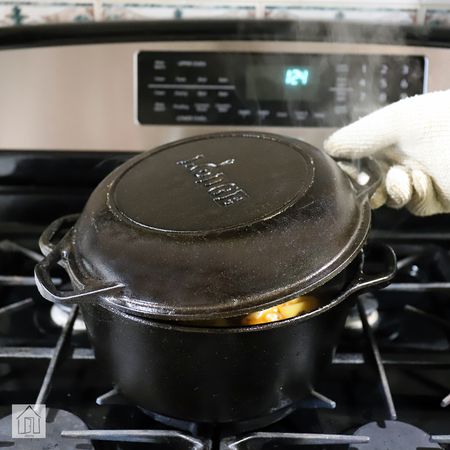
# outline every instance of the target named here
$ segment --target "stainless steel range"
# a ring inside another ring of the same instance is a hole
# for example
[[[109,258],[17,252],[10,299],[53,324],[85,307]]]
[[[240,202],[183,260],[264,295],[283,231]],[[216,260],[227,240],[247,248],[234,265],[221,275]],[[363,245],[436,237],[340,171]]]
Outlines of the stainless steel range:
[[[347,319],[345,331],[336,347],[330,370],[322,374],[308,398],[296,405],[281,421],[260,428],[243,424],[214,426],[165,417],[136,407],[124,398],[95,359],[77,306],[67,308],[50,304],[41,298],[34,284],[33,268],[40,259],[38,239],[45,226],[60,215],[80,213],[93,188],[111,171],[139,151],[191,135],[229,129],[267,131],[298,137],[319,146],[332,130],[372,110],[406,96],[450,87],[446,66],[450,56],[450,33],[407,29],[398,30],[310,25],[303,27],[291,23],[221,22],[213,23],[119,24],[1,30],[0,73],[0,278],[0,447],[23,449],[132,449],[136,448],[205,449],[339,448],[346,449],[443,448],[450,442],[450,428],[446,408],[450,403],[450,307],[450,236],[447,217],[415,218],[405,211],[375,210],[369,241],[391,245],[396,252],[398,272],[391,285],[378,292],[362,294]],[[43,404],[47,406],[46,439],[11,438],[11,404]],[[60,290],[69,289],[63,270],[54,272],[52,281]]]

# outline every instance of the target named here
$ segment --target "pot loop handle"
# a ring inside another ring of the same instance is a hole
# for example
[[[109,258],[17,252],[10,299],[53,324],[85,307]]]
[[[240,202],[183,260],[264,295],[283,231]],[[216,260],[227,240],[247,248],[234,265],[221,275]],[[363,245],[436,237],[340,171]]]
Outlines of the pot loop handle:
[[[89,288],[82,284],[76,276],[72,277],[74,271],[70,268],[69,259],[70,255],[68,250],[70,239],[70,233],[69,231],[57,245],[53,244],[49,245],[50,241],[48,237],[53,237],[57,230],[56,225],[65,223],[63,219],[51,224],[44,240],[46,247],[51,250],[40,262],[36,264],[34,272],[35,279],[38,290],[44,298],[55,303],[66,305],[73,305],[85,300],[94,299],[96,295],[110,293],[121,289],[125,286],[121,284],[106,284],[94,279],[89,280]],[[76,284],[78,288],[68,291],[63,291],[57,288],[53,282],[50,273],[56,266],[62,267],[66,272],[71,280],[72,286]],[[74,284],[74,278],[77,280]]]
[[[368,243],[362,251],[362,258],[358,274],[355,280],[344,293],[346,297],[355,293],[363,291],[375,286],[379,289],[388,285],[395,275],[397,271],[397,259],[395,253],[391,247],[385,244],[373,243]],[[383,270],[377,270],[372,274],[367,273],[368,261],[383,267]]]
[[[370,198],[375,192],[383,180],[384,175],[380,165],[377,161],[369,157],[354,160],[344,159],[340,158],[336,159],[342,169],[349,177],[356,191],[357,198],[367,197]]]

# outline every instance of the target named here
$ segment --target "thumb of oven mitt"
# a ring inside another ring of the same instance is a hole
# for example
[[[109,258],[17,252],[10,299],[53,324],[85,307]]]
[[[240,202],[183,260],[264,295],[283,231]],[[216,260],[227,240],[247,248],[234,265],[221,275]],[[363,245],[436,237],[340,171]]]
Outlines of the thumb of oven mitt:
[[[385,178],[370,200],[373,209],[385,204],[394,208],[405,207],[415,215],[422,216],[450,212],[450,90],[420,95],[404,99],[378,110],[335,132],[324,143],[325,151],[333,157],[351,159],[371,156],[379,162]],[[341,167],[351,176],[355,175],[355,169],[349,171],[350,166],[342,163]]]

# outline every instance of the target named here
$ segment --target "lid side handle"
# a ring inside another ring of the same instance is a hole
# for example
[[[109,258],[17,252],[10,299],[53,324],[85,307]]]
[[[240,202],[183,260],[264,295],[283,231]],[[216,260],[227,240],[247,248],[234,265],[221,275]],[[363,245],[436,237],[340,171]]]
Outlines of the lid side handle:
[[[53,248],[47,256],[36,265],[34,272],[36,284],[39,292],[44,298],[55,303],[66,305],[71,305],[79,303],[81,301],[94,300],[96,296],[118,290],[122,288],[123,284],[113,284],[105,285],[96,280],[90,280],[89,286],[81,286],[75,289],[72,281],[72,290],[67,291],[58,289],[53,282],[50,274],[51,270],[59,266],[63,268],[70,277],[70,271],[68,267],[67,257],[68,251],[66,248],[68,240],[68,233],[65,238]]]
[[[340,167],[349,177],[356,191],[357,198],[361,198],[366,197],[370,198],[381,184],[384,175],[379,163],[371,158],[367,157],[356,160],[340,159],[336,159]]]
[[[63,229],[67,229],[72,227],[79,218],[79,214],[77,213],[63,216],[59,218],[54,221],[46,228],[42,234],[39,239],[39,247],[41,251],[44,255],[48,255],[55,247],[57,244],[55,241],[55,237],[60,234]]]

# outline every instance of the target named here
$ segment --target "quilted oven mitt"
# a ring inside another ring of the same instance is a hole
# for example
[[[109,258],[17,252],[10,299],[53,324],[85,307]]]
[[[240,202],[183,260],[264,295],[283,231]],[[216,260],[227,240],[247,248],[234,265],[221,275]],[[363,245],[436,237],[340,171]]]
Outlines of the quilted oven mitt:
[[[414,215],[423,216],[450,212],[450,90],[419,95],[401,100],[376,111],[337,131],[325,141],[324,148],[334,158],[357,159],[361,157],[371,156],[379,162],[384,174],[384,180],[371,199],[372,208],[376,208],[385,204],[394,208],[407,207]]]

